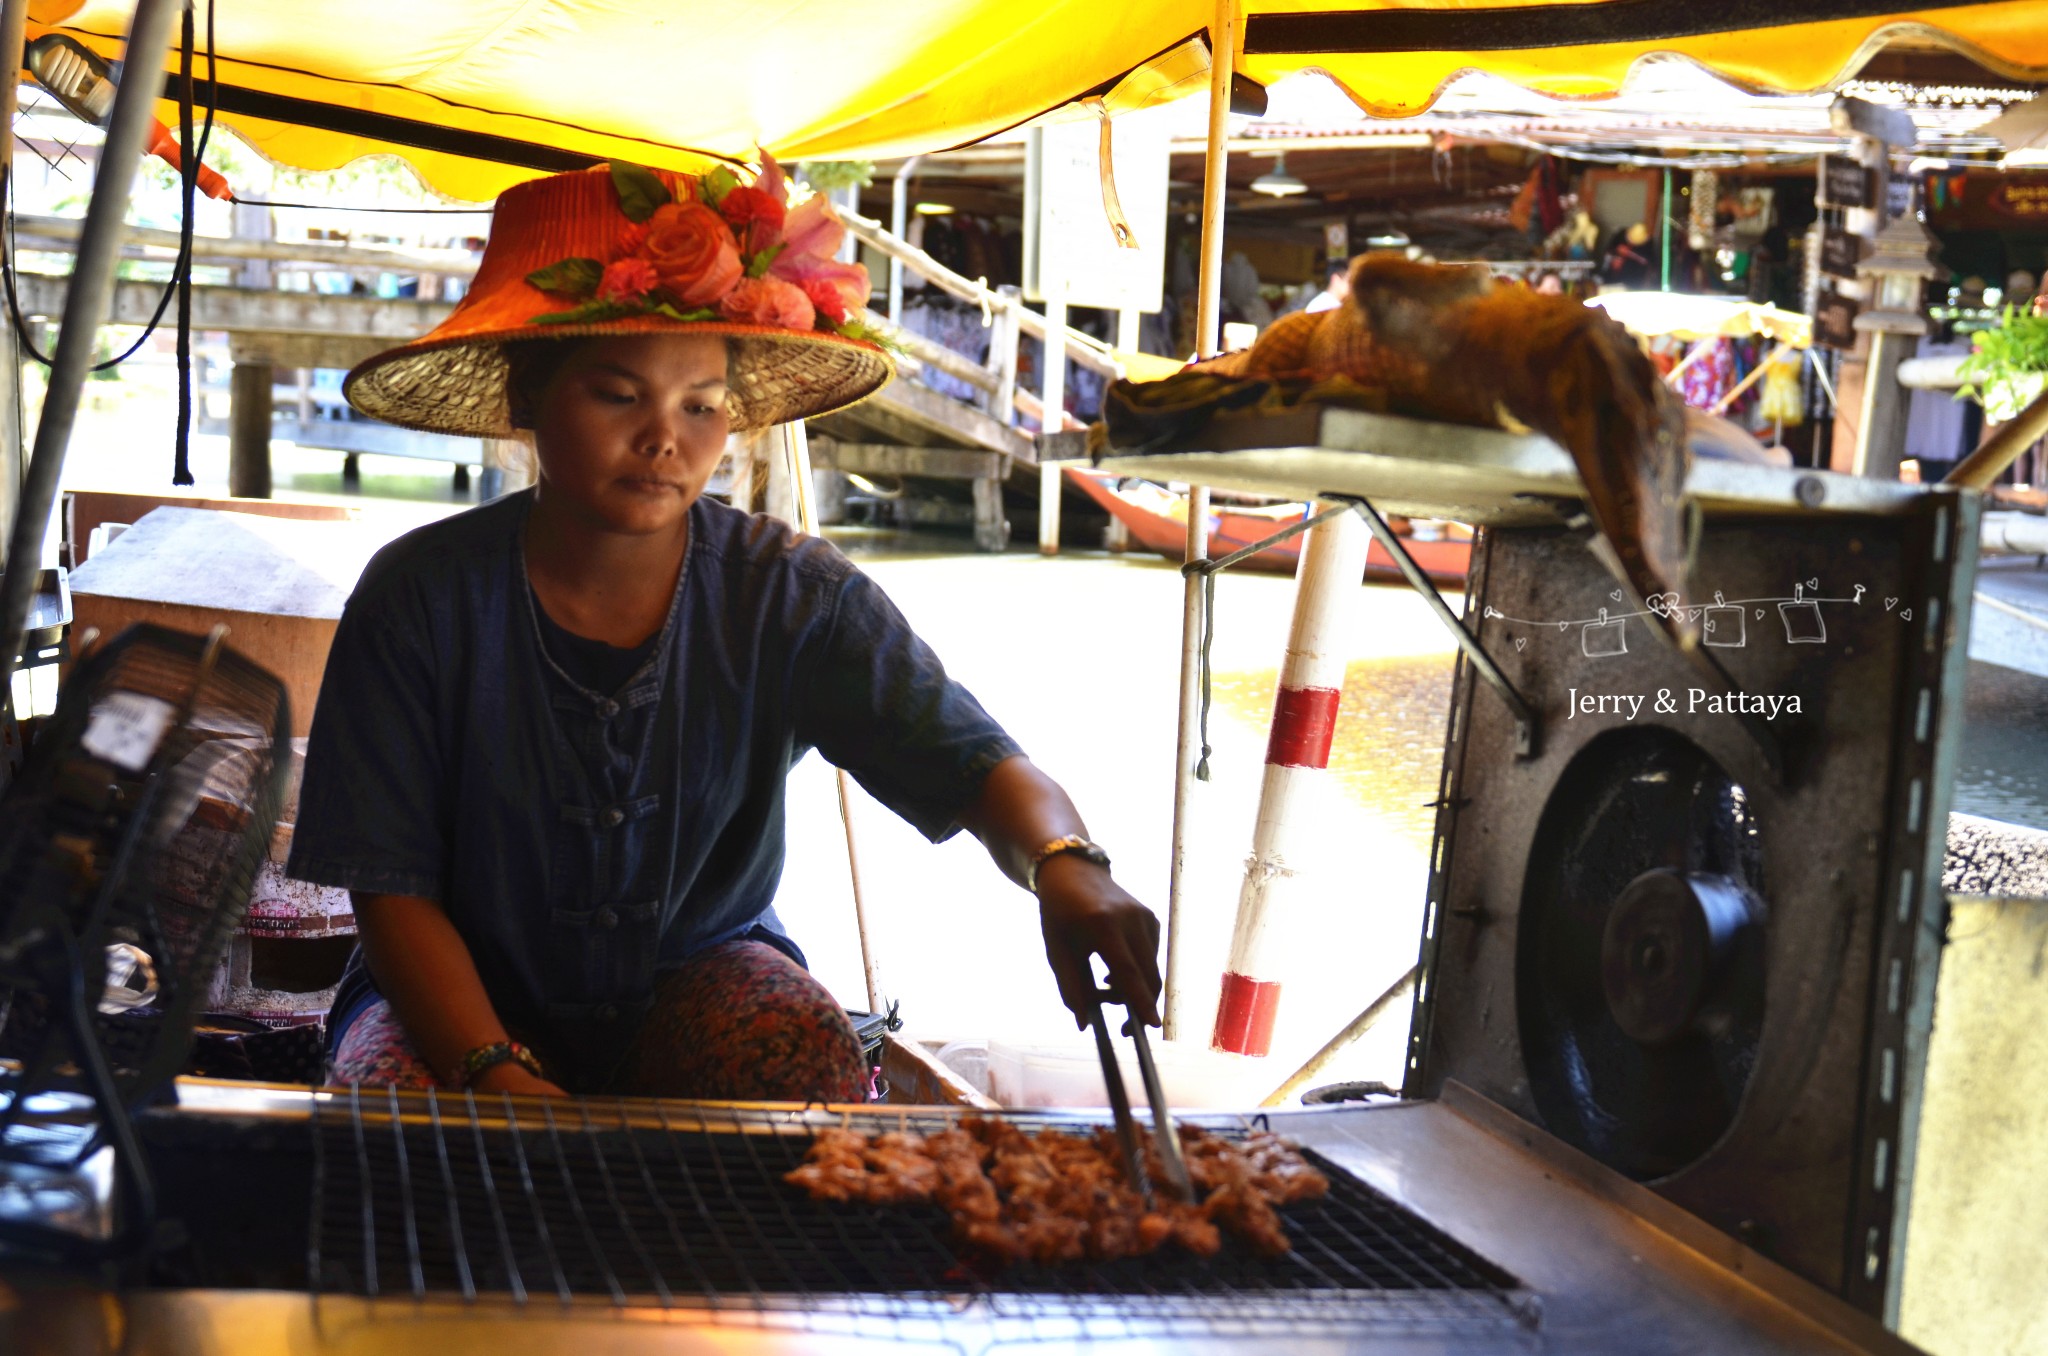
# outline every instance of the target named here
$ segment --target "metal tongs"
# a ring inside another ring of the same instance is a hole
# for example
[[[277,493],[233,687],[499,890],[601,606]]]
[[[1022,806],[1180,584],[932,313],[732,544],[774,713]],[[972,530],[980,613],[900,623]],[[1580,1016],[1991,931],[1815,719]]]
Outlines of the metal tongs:
[[[1091,1022],[1128,1179],[1136,1188],[1150,1209],[1154,1200],[1138,1130],[1102,1009],[1102,1000],[1116,1001],[1112,993],[1100,992],[1090,1006]],[[1143,1020],[1131,1012],[1127,1025],[1134,1044],[1152,1116],[1154,1144],[1168,1186],[1179,1200],[1190,1203],[1196,1200],[1175,1127],[1168,1109]]]

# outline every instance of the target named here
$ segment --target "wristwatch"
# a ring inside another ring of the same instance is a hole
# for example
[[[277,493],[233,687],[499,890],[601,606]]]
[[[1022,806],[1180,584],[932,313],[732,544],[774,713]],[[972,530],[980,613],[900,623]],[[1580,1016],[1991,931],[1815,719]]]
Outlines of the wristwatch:
[[[1025,888],[1036,896],[1038,874],[1043,864],[1054,856],[1071,853],[1079,856],[1105,869],[1111,868],[1111,861],[1105,850],[1090,840],[1079,835],[1066,835],[1046,842],[1034,852],[1025,869]]]

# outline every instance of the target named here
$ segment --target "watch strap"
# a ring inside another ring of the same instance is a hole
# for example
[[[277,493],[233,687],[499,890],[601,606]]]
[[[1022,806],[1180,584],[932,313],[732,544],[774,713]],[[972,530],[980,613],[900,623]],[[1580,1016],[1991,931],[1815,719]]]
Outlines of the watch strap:
[[[1055,856],[1070,853],[1080,856],[1105,869],[1110,869],[1111,861],[1105,850],[1092,841],[1080,835],[1063,835],[1040,846],[1033,854],[1025,869],[1025,889],[1037,895],[1038,875],[1043,864]]]

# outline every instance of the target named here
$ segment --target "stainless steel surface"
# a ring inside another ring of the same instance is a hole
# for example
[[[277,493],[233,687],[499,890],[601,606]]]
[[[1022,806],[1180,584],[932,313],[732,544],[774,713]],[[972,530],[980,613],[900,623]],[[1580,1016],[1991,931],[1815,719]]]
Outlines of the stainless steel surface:
[[[466,1305],[452,1293],[365,1299],[262,1291],[175,1290],[111,1292],[15,1269],[0,1275],[16,1292],[0,1345],[54,1356],[279,1353],[494,1351],[723,1352],[866,1351],[906,1346],[977,1353],[1000,1347],[1101,1352],[1330,1353],[1735,1353],[1904,1353],[1913,1350],[1859,1314],[1656,1197],[1452,1085],[1439,1102],[1271,1114],[1271,1125],[1515,1275],[1521,1285],[1513,1310],[1492,1323],[1433,1329],[1395,1295],[1367,1297],[1345,1325],[1312,1329],[1260,1318],[1218,1321],[1226,1303],[1129,1307],[1086,1297],[1033,1295],[1025,1305],[1003,1296],[817,1295],[795,1304],[764,1295],[725,1309],[631,1295],[612,1302],[534,1295],[523,1305],[488,1295]],[[185,1083],[181,1117],[217,1116],[234,1107],[278,1126],[305,1119],[309,1091]],[[841,1109],[754,1108],[749,1114],[792,1126],[841,1124]],[[652,1123],[698,1116],[688,1104],[633,1103],[616,1110]],[[848,1107],[857,1124],[888,1125],[893,1116]],[[1238,1117],[1204,1115],[1189,1120],[1227,1126]],[[1048,1113],[1048,1124],[1086,1120]]]
[[[1181,1200],[1193,1202],[1196,1197],[1185,1163],[1177,1130],[1154,1061],[1144,1023],[1133,1016],[1132,1035],[1152,1117],[1156,1147],[1170,1182]]]
[[[1120,1068],[1098,997],[1090,1006],[1090,1023],[1122,1158],[1126,1179],[1135,1186],[1149,1204],[1151,1200],[1149,1177],[1145,1170],[1140,1140]]]
[[[1181,480],[1259,494],[1366,498],[1383,513],[1452,519],[1477,525],[1552,524],[1562,521],[1558,501],[1579,499],[1584,489],[1569,455],[1547,438],[1352,410],[1307,407],[1274,415],[1222,415],[1211,420],[1202,437],[1209,450],[1103,455],[1101,469],[1158,480]],[[1841,512],[1884,514],[1906,512],[1919,487],[1822,472],[1798,471],[1705,460],[1695,463],[1687,489],[1706,509],[1768,513]]]

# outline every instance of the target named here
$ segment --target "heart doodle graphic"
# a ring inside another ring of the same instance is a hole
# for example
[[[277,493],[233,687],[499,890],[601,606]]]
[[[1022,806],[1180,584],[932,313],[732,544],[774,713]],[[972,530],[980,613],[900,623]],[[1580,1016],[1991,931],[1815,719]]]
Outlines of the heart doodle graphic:
[[[1910,622],[1914,616],[1911,608],[1901,609],[1899,614],[1900,620]]]
[[[1817,578],[1811,578],[1805,582],[1808,588],[1818,590],[1819,586]]]
[[[1647,608],[1661,618],[1669,618],[1673,612],[1679,610],[1681,595],[1674,591],[1650,596],[1646,601]]]
[[[1884,606],[1887,611],[1893,610],[1896,606],[1898,602],[1898,597],[1888,597],[1884,599]]]
[[[1763,609],[1757,609],[1755,614],[1757,619],[1762,619],[1765,614]]]
[[[1623,593],[1619,588],[1610,592],[1610,599],[1618,603],[1623,599]]]
[[[1516,637],[1514,641],[1515,647],[1518,652],[1525,649],[1527,642],[1526,637]]]

